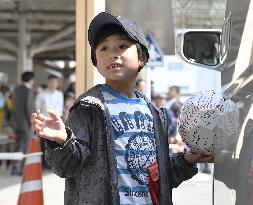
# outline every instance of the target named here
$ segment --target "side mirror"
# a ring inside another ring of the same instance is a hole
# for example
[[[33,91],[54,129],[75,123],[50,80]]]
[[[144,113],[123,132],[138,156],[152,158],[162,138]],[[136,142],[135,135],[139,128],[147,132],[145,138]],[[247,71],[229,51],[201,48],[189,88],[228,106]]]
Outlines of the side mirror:
[[[195,29],[197,30],[186,30],[180,33],[177,38],[176,43],[176,53],[177,53],[187,62],[192,64],[204,66],[204,67],[215,70],[219,70],[220,60],[220,56],[221,56],[220,52],[221,38],[221,31],[217,30],[209,30],[205,29],[199,30]]]

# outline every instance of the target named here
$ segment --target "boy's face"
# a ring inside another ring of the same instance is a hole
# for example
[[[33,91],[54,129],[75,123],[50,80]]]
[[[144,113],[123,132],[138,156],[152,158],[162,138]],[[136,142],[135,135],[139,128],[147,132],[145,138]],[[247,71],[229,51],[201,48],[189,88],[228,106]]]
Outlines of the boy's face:
[[[144,60],[138,58],[137,48],[135,43],[131,42],[126,35],[115,34],[108,37],[98,44],[96,51],[97,68],[100,74],[105,77],[107,81],[130,80],[135,80],[139,67],[144,65],[145,59]]]

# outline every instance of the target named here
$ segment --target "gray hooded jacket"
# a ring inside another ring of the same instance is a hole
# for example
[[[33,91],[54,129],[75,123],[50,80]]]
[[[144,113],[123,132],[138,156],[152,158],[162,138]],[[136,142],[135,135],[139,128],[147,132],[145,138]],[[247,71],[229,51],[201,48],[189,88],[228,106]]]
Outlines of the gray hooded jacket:
[[[66,129],[68,134],[68,139],[63,145],[59,145],[54,142],[47,141],[46,146],[46,158],[53,170],[58,176],[66,178],[65,183],[65,205],[119,205],[119,194],[117,180],[117,163],[109,111],[105,105],[103,96],[100,90],[100,85],[97,85],[79,97],[76,101],[71,109],[66,125]],[[182,154],[169,154],[167,139],[167,119],[166,111],[154,107],[147,98],[138,92],[136,92],[136,96],[144,98],[147,102],[153,116],[155,138],[156,144],[156,151],[160,177],[159,182],[159,195],[160,205],[172,205],[172,188],[176,187],[182,182],[190,178],[197,173],[197,168],[187,163]]]

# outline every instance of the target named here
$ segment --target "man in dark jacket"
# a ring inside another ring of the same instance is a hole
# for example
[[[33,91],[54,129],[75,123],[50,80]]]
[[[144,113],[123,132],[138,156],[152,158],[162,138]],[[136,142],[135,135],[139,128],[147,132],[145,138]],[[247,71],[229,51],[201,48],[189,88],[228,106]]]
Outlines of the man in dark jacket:
[[[31,122],[30,117],[32,113],[34,110],[34,95],[32,87],[33,87],[34,81],[34,73],[32,72],[24,72],[22,75],[22,84],[16,87],[13,93],[13,103],[12,120],[12,124],[15,134],[16,139],[15,148],[15,152],[21,152],[26,153],[28,146],[29,140],[31,136]],[[17,175],[18,175],[22,174],[23,166],[23,161],[19,161],[14,163],[11,173]]]

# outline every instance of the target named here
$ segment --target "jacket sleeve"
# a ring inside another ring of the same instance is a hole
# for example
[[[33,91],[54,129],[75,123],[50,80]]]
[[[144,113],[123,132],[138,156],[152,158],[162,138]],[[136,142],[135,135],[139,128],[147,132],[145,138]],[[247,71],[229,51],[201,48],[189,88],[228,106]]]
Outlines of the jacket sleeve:
[[[91,154],[90,147],[90,138],[89,133],[90,133],[88,124],[89,120],[89,116],[88,113],[78,107],[77,107],[70,112],[66,125],[66,129],[68,136],[67,141],[62,145],[57,144],[57,143],[46,140],[46,149],[45,153],[46,159],[49,164],[57,175],[61,177],[73,177],[80,174],[83,170],[85,166],[88,162]]]
[[[197,165],[192,165],[187,162],[184,157],[184,155],[183,153],[179,153],[177,154],[171,154],[169,155],[170,161],[170,168],[171,182],[172,188],[175,188],[179,186],[182,182],[191,178],[196,174],[197,174],[198,170],[196,166]]]

